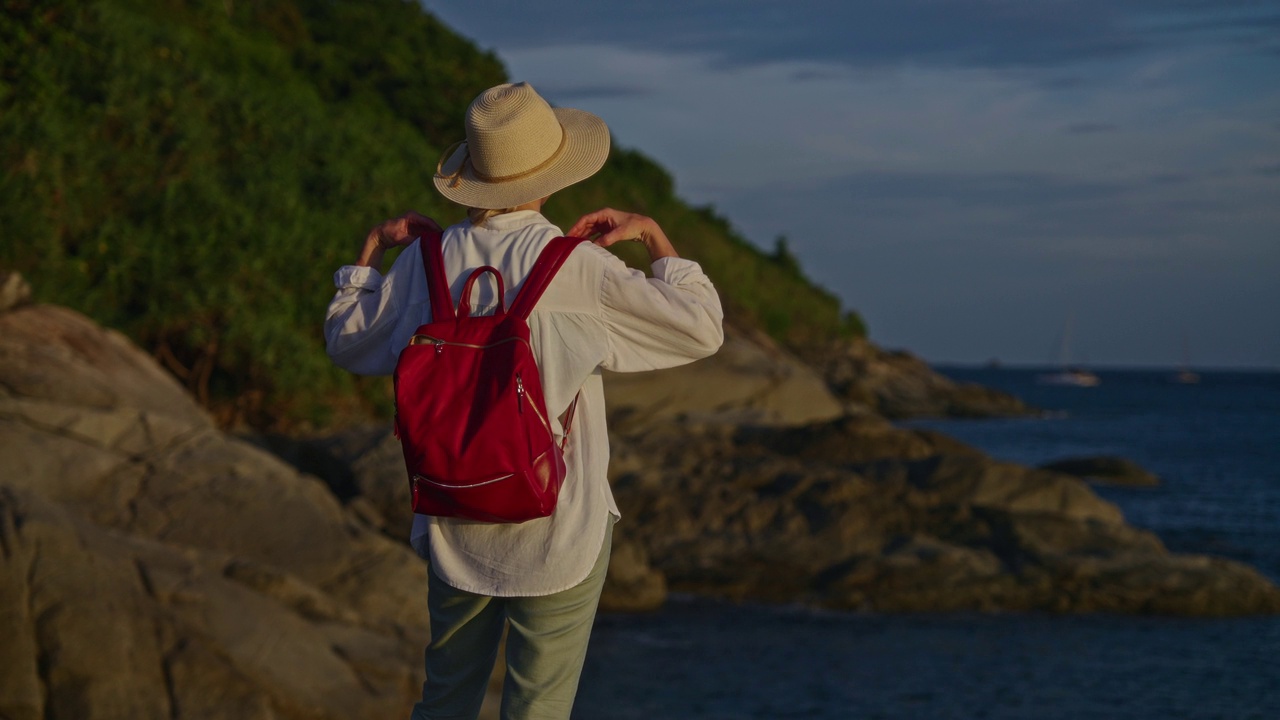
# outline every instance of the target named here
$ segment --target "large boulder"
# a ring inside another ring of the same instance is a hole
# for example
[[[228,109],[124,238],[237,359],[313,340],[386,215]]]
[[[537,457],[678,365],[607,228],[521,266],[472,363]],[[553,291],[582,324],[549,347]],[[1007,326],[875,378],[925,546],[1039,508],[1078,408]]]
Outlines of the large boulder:
[[[833,419],[844,412],[844,404],[831,393],[821,375],[759,331],[726,326],[724,345],[715,355],[685,366],[648,373],[607,373],[605,380],[606,399],[613,425],[619,427],[636,427],[679,419],[709,422],[767,425],[793,425]]]
[[[0,716],[8,718],[268,718],[336,718],[404,713],[419,680],[415,672],[419,647],[385,626],[390,619],[369,613],[287,571],[191,547],[159,542],[91,523],[32,491],[0,490],[0,536],[7,551],[2,565],[5,647],[0,652]]]
[[[221,433],[172,378],[125,339],[66,309],[29,304],[0,313],[0,548],[0,623],[0,718],[213,717],[312,718],[405,715],[421,683],[420,652],[428,638],[425,566],[414,554],[344,507],[324,483],[252,445]]]
[[[193,427],[210,425],[209,418],[190,398],[174,378],[120,333],[100,327],[87,318],[69,309],[46,305],[26,305],[0,314],[0,397],[17,400],[28,399],[66,407],[102,410],[147,411]]]
[[[886,351],[862,337],[838,341],[810,353],[807,357],[822,373],[835,395],[844,401],[863,405],[884,416],[897,419],[916,417],[989,417],[1033,414],[1037,411],[1012,395],[979,385],[955,382],[936,372],[921,359],[906,351]]]

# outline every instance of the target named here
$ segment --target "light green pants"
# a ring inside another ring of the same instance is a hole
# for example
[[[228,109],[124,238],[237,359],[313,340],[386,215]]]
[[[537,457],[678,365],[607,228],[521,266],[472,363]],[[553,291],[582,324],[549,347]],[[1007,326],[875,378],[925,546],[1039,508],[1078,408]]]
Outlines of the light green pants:
[[[506,645],[506,670],[501,707],[502,720],[565,720],[569,719],[609,561],[613,521],[610,517],[599,557],[587,578],[574,587],[552,595],[533,597],[491,597],[469,593],[449,586],[431,571],[428,602],[432,637],[425,654],[427,676],[421,701],[415,704],[410,720],[474,720],[480,711],[505,624],[510,625]]]

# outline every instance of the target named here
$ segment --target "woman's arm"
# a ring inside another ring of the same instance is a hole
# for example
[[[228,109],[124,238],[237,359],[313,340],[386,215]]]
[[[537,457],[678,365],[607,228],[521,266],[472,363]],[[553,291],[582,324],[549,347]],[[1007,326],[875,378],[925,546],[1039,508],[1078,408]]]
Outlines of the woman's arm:
[[[405,246],[430,231],[440,232],[442,228],[432,219],[413,211],[399,217],[387,220],[371,229],[368,234],[355,263],[358,267],[370,267],[380,272],[384,251],[397,246]]]
[[[384,222],[370,230],[354,265],[344,266],[335,273],[336,292],[327,310],[324,328],[327,352],[335,364],[357,374],[384,375],[394,371],[397,355],[392,348],[392,335],[402,314],[410,304],[409,292],[410,284],[398,269],[403,265],[398,261],[385,277],[380,270],[385,251],[393,247],[411,245],[421,234],[440,228],[433,220],[417,213],[410,213]]]
[[[595,233],[600,235],[593,240],[599,247],[608,247],[618,242],[629,241],[641,242],[649,252],[651,263],[666,257],[680,257],[656,221],[642,215],[605,208],[581,217],[568,232],[569,236],[588,238]]]
[[[667,237],[655,221],[644,216],[606,209],[584,216],[570,229],[570,234],[578,237],[598,233],[595,243],[602,248],[620,241],[632,240],[642,243],[649,252],[654,275],[651,279],[605,252],[601,294],[602,316],[609,340],[609,353],[602,365],[606,369],[622,372],[642,371],[677,366],[713,354],[723,342],[723,311],[715,288],[696,262],[680,258]]]

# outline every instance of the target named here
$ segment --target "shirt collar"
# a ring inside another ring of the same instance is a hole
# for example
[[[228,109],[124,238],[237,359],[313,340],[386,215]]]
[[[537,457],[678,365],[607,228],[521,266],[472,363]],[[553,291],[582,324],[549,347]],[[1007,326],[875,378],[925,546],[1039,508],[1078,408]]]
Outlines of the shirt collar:
[[[536,224],[551,224],[540,212],[532,210],[519,210],[491,217],[485,221],[485,228],[508,231]]]

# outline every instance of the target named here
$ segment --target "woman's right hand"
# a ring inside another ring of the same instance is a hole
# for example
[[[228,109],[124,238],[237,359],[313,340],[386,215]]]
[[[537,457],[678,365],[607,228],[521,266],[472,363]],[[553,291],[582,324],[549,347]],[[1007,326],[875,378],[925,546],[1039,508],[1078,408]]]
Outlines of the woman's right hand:
[[[440,232],[442,228],[431,218],[414,211],[410,211],[401,216],[384,221],[369,231],[356,264],[380,269],[383,252],[394,247],[408,245],[421,236],[432,231]]]
[[[439,232],[443,229],[431,218],[414,211],[410,211],[399,217],[387,220],[372,229],[369,234],[369,239],[374,239],[379,248],[385,250],[398,246],[410,245],[415,239],[428,232],[433,231]]]
[[[649,252],[651,262],[664,257],[678,257],[678,254],[658,224],[649,217],[633,213],[628,213],[610,208],[604,208],[587,214],[578,219],[569,231],[569,236],[589,238],[593,235],[599,235],[592,240],[601,247],[607,247],[621,241],[634,241],[641,242]]]

